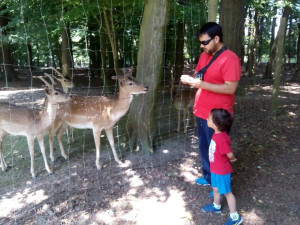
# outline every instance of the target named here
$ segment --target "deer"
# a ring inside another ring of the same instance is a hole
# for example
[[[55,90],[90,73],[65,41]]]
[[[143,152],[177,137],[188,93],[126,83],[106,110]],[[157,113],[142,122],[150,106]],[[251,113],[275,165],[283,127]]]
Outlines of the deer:
[[[194,104],[194,100],[195,96],[197,90],[189,88],[190,89],[182,89],[180,88],[176,93],[174,97],[173,98],[173,104],[177,111],[178,118],[177,119],[177,127],[176,131],[178,132],[180,131],[181,117],[181,111],[183,111],[184,133],[187,133],[187,129],[189,121],[191,117],[191,112],[193,108]]]
[[[57,117],[49,134],[50,150],[50,156],[51,160],[54,160],[53,151],[53,145],[52,142],[54,137],[56,134],[62,155],[67,160],[67,156],[65,152],[61,138],[67,126],[79,129],[92,129],[96,151],[96,166],[98,170],[101,170],[100,157],[100,138],[102,130],[104,130],[111,147],[115,160],[118,164],[122,164],[116,152],[113,134],[113,128],[118,121],[125,115],[129,108],[134,95],[142,94],[148,92],[148,87],[126,73],[125,75],[112,76],[112,79],[118,80],[119,86],[119,94],[114,98],[110,98],[103,96],[88,96],[72,95],[72,99],[66,103],[60,103],[57,112]]]
[[[67,93],[70,91],[68,90],[74,87],[74,83],[73,82],[68,76],[64,75],[56,69],[53,67],[48,67],[51,69],[56,72],[59,77],[59,78],[53,75],[47,74],[47,76],[51,79],[52,83],[53,84],[55,85],[56,83],[50,76],[57,80],[61,85],[61,88],[62,86],[64,92]],[[66,134],[68,139],[68,143],[71,143],[70,138],[69,131],[70,130],[66,129]],[[71,129],[71,136],[72,142],[74,142],[74,138],[73,129]]]
[[[48,133],[56,117],[57,107],[58,109],[58,104],[69,101],[71,98],[69,95],[58,89],[54,89],[43,77],[37,77],[40,79],[46,84],[45,88],[45,92],[47,96],[48,101],[46,110],[36,110],[24,107],[17,106],[9,104],[0,104],[0,157],[1,167],[3,172],[7,170],[7,164],[5,160],[3,151],[2,147],[2,143],[6,136],[10,134],[15,136],[20,135],[26,137],[30,155],[31,165],[30,171],[31,171],[32,178],[35,178],[34,163],[34,142],[35,138],[37,138],[43,158],[46,169],[48,173],[53,173],[49,166],[45,152],[44,140],[44,136]]]
[[[58,74],[59,78],[55,77],[57,76],[52,76],[58,81],[59,81],[62,87],[64,92],[67,93],[68,93],[69,89],[73,88],[74,86],[73,82],[72,81],[69,77],[64,75],[58,71],[58,70],[53,67],[48,67],[53,70]]]

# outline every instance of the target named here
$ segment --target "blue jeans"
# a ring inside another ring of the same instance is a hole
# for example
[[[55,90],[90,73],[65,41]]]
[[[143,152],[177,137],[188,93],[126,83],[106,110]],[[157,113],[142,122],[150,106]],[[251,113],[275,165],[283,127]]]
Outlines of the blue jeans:
[[[203,176],[206,181],[210,184],[211,184],[211,174],[210,169],[209,154],[209,147],[214,130],[213,129],[208,127],[207,124],[207,120],[205,120],[201,118],[197,118],[198,134],[199,149],[202,161],[202,166]]]

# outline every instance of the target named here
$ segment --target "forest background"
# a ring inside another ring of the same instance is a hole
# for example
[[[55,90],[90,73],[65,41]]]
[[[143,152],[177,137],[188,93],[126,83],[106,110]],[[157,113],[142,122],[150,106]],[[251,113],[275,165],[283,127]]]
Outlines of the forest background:
[[[71,0],[59,1],[27,0],[17,1],[3,0],[0,4],[0,67],[1,91],[19,88],[29,91],[42,85],[34,77],[48,71],[50,66],[58,68],[77,85],[70,91],[74,93],[79,89],[102,89],[98,94],[109,94],[116,91],[117,85],[110,77],[114,75],[120,75],[130,68],[135,78],[150,86],[147,95],[135,97],[126,119],[126,126],[118,126],[118,138],[126,136],[126,146],[132,153],[141,148],[144,156],[155,154],[166,138],[171,138],[173,114],[163,109],[171,100],[174,92],[180,92],[179,77],[184,72],[192,73],[201,52],[195,33],[206,21],[216,21],[223,27],[225,45],[237,54],[241,60],[243,70],[241,84],[236,94],[241,97],[237,107],[236,131],[233,131],[233,136],[245,132],[243,141],[248,144],[256,141],[260,138],[249,138],[250,134],[241,126],[247,118],[264,117],[272,127],[265,128],[273,131],[277,128],[283,131],[286,127],[277,127],[277,123],[288,124],[289,129],[295,128],[295,137],[299,136],[297,124],[290,121],[299,120],[299,95],[300,67],[300,8],[298,0],[207,0],[92,0]],[[38,216],[36,210],[33,215],[25,210],[28,215],[21,218],[33,222]],[[22,213],[14,213],[12,217],[4,216],[4,221],[17,220]],[[243,172],[249,167],[249,162],[242,161],[238,171]],[[292,154],[299,156],[299,145],[293,142]],[[48,220],[53,221],[68,218],[65,212],[58,216]],[[205,220],[187,219],[193,224],[207,224]],[[8,176],[12,186],[19,187],[17,180]],[[244,155],[240,158],[255,158],[250,152]],[[299,220],[299,214],[294,215],[297,210],[291,210],[295,220]],[[261,152],[263,147],[260,143],[254,153]],[[7,196],[7,189],[3,188],[2,197]],[[175,176],[172,170],[167,172],[169,177]],[[282,102],[284,98],[290,99],[290,103]],[[166,133],[161,126],[168,126]],[[283,120],[283,115],[289,116],[287,120]],[[74,213],[74,217],[79,218],[79,213]],[[239,120],[238,114],[245,114]],[[295,202],[296,206],[299,212],[299,203]],[[252,112],[254,105],[258,111]],[[283,108],[291,111],[282,112]],[[277,135],[271,132],[272,138]],[[299,164],[295,164],[295,168],[299,168]],[[255,92],[258,96],[249,94]],[[250,128],[254,124],[247,124]],[[161,123],[164,118],[167,122]],[[190,131],[195,131],[193,126]],[[101,209],[101,204],[96,205]],[[257,99],[268,95],[263,99]],[[198,218],[193,214],[192,218]],[[151,174],[148,170],[147,175]]]

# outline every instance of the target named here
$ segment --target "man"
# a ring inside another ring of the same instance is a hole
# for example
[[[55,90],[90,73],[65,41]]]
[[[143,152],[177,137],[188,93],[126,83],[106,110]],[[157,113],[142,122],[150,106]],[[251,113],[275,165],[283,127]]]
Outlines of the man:
[[[213,130],[207,126],[207,119],[210,111],[214,108],[222,108],[228,110],[232,115],[235,98],[235,94],[241,74],[241,68],[240,61],[237,55],[225,47],[223,43],[221,26],[213,22],[208,22],[202,26],[202,28],[197,31],[197,38],[199,39],[203,52],[200,57],[196,69],[197,76],[195,78],[188,75],[181,75],[181,82],[198,89],[197,94],[196,92],[193,114],[197,116],[198,134],[199,148],[202,160],[202,165],[203,177],[198,178],[194,181],[200,185],[205,186],[211,184],[209,156],[208,155],[209,145],[213,134]],[[208,65],[213,56],[217,57],[208,67],[206,71],[204,67]]]

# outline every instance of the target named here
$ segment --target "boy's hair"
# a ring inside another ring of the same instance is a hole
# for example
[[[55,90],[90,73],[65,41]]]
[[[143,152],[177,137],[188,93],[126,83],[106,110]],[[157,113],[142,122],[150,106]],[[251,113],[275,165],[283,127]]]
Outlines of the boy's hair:
[[[196,35],[199,40],[199,37],[205,34],[206,34],[211,37],[209,38],[214,38],[215,36],[219,36],[220,40],[220,42],[223,42],[223,37],[222,30],[221,26],[214,22],[207,22],[209,23],[205,23],[197,32]]]
[[[231,114],[226,110],[221,108],[215,108],[213,109],[212,109],[210,113],[211,113],[212,117],[212,121],[221,132],[228,131],[229,131],[231,127],[233,122],[233,118]]]

